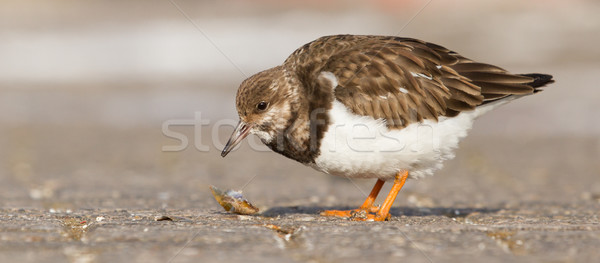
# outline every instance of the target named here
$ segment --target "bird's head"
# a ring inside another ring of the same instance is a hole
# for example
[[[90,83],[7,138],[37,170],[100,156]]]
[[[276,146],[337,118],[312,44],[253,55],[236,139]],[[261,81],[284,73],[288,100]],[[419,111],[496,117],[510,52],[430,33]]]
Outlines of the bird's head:
[[[243,81],[238,90],[236,98],[236,106],[238,114],[240,118],[239,122],[221,154],[224,157],[246,137],[250,134],[255,134],[266,144],[270,143],[279,133],[284,131],[288,125],[289,121],[297,111],[298,103],[297,83],[293,77],[286,73],[286,71],[280,67],[276,67],[271,69],[258,73]]]

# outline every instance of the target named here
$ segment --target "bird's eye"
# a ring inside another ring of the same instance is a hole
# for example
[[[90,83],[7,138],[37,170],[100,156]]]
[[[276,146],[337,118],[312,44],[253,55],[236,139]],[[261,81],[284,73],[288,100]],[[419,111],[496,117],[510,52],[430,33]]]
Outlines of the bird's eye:
[[[256,107],[258,109],[256,110],[262,111],[266,110],[268,106],[268,103],[264,101],[262,101],[258,103]]]

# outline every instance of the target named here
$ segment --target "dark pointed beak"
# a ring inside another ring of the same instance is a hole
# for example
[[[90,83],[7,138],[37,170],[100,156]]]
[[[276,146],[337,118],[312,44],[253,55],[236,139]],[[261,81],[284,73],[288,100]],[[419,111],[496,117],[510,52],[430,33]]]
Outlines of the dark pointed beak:
[[[252,126],[251,124],[248,124],[240,120],[232,135],[231,136],[221,154],[222,157],[224,157],[240,143],[244,138],[248,136],[249,133]]]

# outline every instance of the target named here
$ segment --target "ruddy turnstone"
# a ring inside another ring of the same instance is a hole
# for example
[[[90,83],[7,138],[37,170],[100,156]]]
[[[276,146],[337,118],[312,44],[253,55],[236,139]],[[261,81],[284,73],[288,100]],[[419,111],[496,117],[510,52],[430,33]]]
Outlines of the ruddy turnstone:
[[[282,65],[260,72],[243,81],[237,93],[236,104],[240,121],[222,152],[223,158],[249,134],[255,134],[273,151],[328,174],[353,178],[377,178],[377,182],[367,199],[358,209],[347,211],[324,211],[322,215],[349,217],[359,220],[383,221],[389,218],[389,210],[407,178],[417,178],[429,175],[441,168],[443,161],[453,158],[459,140],[465,137],[475,118],[509,101],[538,92],[544,85],[553,82],[551,74],[513,74],[497,66],[473,61],[441,46],[416,39],[384,36],[334,35],[322,37],[299,48],[288,57]],[[382,205],[378,207],[373,204],[384,182],[393,179],[393,187]]]

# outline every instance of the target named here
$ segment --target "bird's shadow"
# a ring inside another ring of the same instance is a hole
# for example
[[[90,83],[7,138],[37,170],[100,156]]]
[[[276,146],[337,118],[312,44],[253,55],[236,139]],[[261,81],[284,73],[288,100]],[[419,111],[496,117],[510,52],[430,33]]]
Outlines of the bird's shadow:
[[[502,208],[484,208],[454,207],[394,207],[390,209],[390,214],[393,216],[444,216],[452,218],[465,217],[473,213],[493,213],[498,212]],[[321,211],[330,210],[349,210],[356,209],[356,207],[328,206],[330,207],[320,206],[280,206],[278,207],[272,207],[261,213],[262,216],[269,217],[285,216],[297,214],[302,214],[319,215]]]

